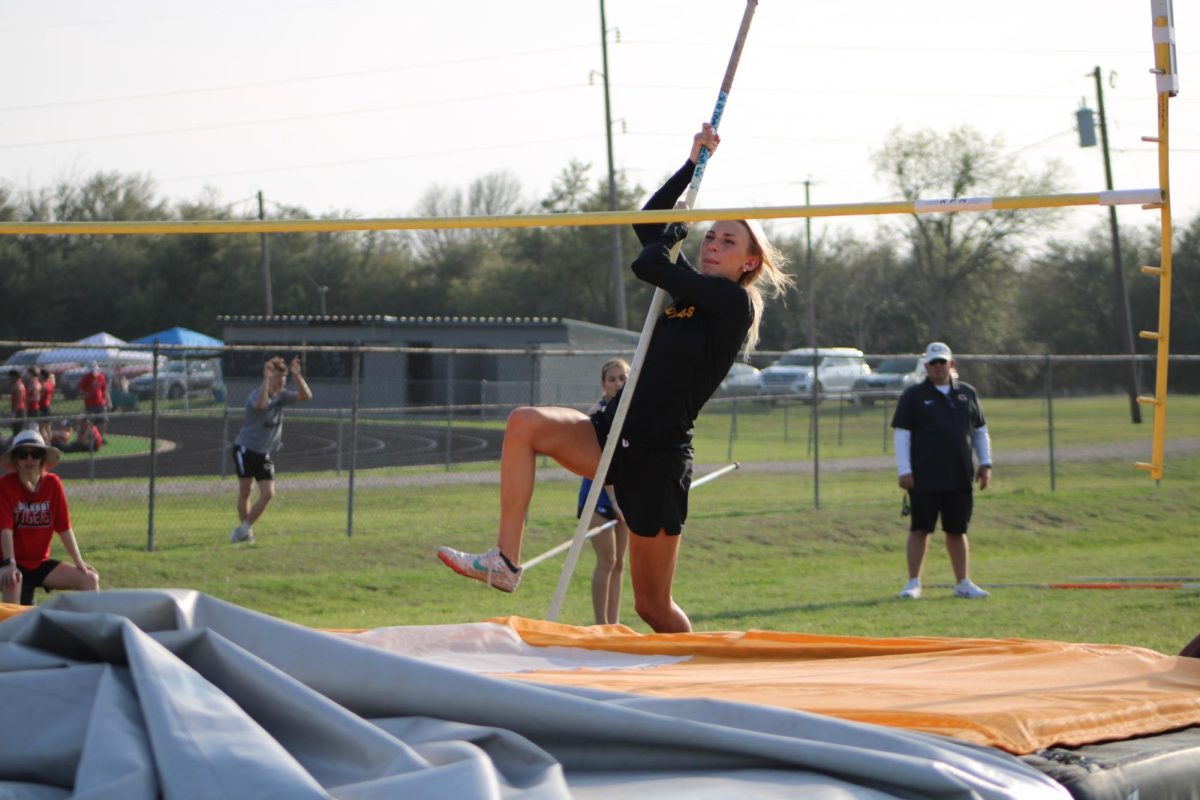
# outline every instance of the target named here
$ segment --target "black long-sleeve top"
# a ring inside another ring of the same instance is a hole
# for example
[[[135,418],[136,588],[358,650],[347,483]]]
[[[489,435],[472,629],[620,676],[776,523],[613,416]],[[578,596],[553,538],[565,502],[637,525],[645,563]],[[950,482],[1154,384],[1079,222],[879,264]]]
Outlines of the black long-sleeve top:
[[[638,278],[666,291],[671,299],[657,321],[621,436],[635,446],[655,448],[690,447],[695,417],[729,371],[749,330],[754,312],[747,291],[737,283],[721,277],[704,276],[695,270],[681,253],[674,264],[670,259],[670,249],[686,233],[682,225],[647,224],[633,226],[644,248],[631,267]],[[688,160],[646,203],[643,210],[672,209],[690,181],[696,164]]]

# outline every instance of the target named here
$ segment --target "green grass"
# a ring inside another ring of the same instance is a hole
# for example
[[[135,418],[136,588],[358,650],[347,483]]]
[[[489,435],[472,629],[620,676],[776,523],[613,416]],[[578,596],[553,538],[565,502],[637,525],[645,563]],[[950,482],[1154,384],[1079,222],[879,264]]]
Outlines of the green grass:
[[[877,636],[1021,637],[1133,644],[1173,653],[1197,633],[1197,590],[1056,590],[1002,587],[981,603],[955,600],[948,589],[929,589],[918,603],[894,599],[903,582],[906,532],[893,470],[884,468],[821,474],[819,510],[814,510],[814,479],[809,473],[751,471],[758,462],[806,459],[804,426],[787,442],[781,437],[782,409],[739,415],[735,456],[748,466],[694,492],[674,593],[699,630],[767,629]],[[361,472],[354,511],[354,536],[347,537],[347,490],[301,486],[309,476],[280,475],[280,495],[257,526],[255,544],[234,546],[226,542],[233,517],[233,479],[159,480],[153,551],[148,551],[145,481],[70,482],[73,521],[85,556],[100,569],[106,588],[180,587],[193,589],[308,626],[365,627],[471,621],[507,614],[544,618],[563,562],[560,556],[529,571],[516,595],[507,595],[450,574],[432,556],[438,544],[483,550],[493,543],[498,495],[496,485],[446,485],[438,467]],[[1131,458],[1059,462],[1056,491],[1050,492],[1046,464],[1005,465],[1004,452],[1046,446],[1039,401],[998,401],[987,406],[998,457],[994,487],[978,495],[972,528],[973,576],[982,584],[1048,583],[1079,576],[1170,576],[1199,574],[1200,454],[1168,457],[1166,479],[1159,485],[1131,467]],[[1150,425],[1130,426],[1122,397],[1054,403],[1057,445],[1129,441],[1149,443]],[[575,480],[544,481],[535,495],[523,556],[527,559],[568,538],[574,528]],[[842,444],[822,442],[822,459],[881,454],[879,408],[860,411],[855,428],[845,424]],[[590,548],[585,548],[559,619],[574,624],[590,624]],[[727,447],[729,416],[709,413],[697,434],[701,462],[720,463]],[[939,534],[931,543],[925,583],[950,583],[951,575]],[[1197,436],[1192,397],[1173,402],[1172,435]],[[424,476],[416,485],[371,488],[367,479]],[[632,594],[626,584],[622,621],[644,631],[632,610]],[[453,470],[496,470],[486,462]],[[822,425],[838,418],[822,407]]]

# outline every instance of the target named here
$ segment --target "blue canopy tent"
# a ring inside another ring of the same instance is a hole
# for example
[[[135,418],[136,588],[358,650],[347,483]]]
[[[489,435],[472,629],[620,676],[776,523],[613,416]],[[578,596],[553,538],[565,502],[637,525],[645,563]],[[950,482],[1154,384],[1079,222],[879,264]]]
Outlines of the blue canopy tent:
[[[223,347],[223,341],[190,329],[176,326],[168,329],[147,335],[132,341],[131,344],[150,345],[157,343],[161,345],[180,345],[187,346],[192,349],[187,351],[190,356],[202,351],[210,351]]]

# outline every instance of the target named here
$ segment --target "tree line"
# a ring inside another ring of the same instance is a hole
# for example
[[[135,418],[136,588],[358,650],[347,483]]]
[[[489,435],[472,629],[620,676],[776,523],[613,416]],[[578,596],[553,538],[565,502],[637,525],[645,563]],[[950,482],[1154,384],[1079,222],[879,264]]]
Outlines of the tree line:
[[[998,211],[881,218],[870,238],[835,230],[811,241],[817,343],[824,346],[852,345],[876,353],[916,351],[930,339],[944,339],[961,353],[1127,353],[1117,309],[1109,232],[1100,214],[1093,228],[1070,240],[1047,240],[1040,235],[1058,211]],[[326,287],[329,314],[560,316],[609,325],[616,318],[611,281],[612,235],[605,227],[270,234],[273,307],[276,314],[318,314],[320,287]],[[220,337],[217,315],[262,314],[263,302],[259,235],[174,235],[166,236],[0,236],[0,339],[71,340],[103,330],[128,339],[178,324]],[[968,127],[947,132],[896,130],[874,156],[874,168],[903,200],[1061,192],[1055,163],[1034,171],[1002,155],[1002,143]],[[29,191],[0,184],[0,221],[239,219],[213,192],[185,202],[162,199],[149,176],[101,173]],[[608,210],[608,185],[584,163],[566,164],[544,198],[528,201],[516,176],[505,172],[487,173],[463,188],[432,186],[425,192],[413,214],[427,216],[574,212]],[[1200,353],[1200,320],[1193,297],[1200,258],[1199,218],[1175,226],[1172,353]],[[1158,264],[1158,228],[1124,226],[1121,243],[1135,331],[1157,329],[1159,283],[1139,274],[1141,264]],[[781,350],[808,344],[805,280],[790,295],[766,310],[760,349]],[[799,231],[774,237],[799,277],[805,272],[808,241]],[[627,318],[638,326],[650,299],[650,289],[626,272]],[[638,208],[652,189],[618,178],[619,207]],[[621,242],[626,263],[637,253],[636,237],[625,227]],[[281,218],[311,218],[308,210],[282,207]],[[685,252],[694,253],[701,235],[694,230]],[[1138,352],[1154,353],[1144,341]]]

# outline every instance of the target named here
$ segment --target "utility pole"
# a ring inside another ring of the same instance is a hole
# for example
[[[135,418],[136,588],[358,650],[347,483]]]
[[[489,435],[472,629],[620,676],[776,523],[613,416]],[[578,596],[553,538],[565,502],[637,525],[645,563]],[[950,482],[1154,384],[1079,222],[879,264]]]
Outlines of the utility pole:
[[[1131,419],[1134,424],[1142,423],[1140,404],[1137,399],[1140,392],[1136,343],[1133,332],[1129,296],[1127,291],[1120,246],[1116,207],[1110,204],[1109,215],[1111,241],[1115,278],[1116,305],[1130,358],[1130,381],[1128,389]],[[1113,188],[1113,183],[1100,66],[1095,66],[1093,73],[1096,88],[1106,187],[1110,192]]]
[[[615,179],[612,124],[609,85],[609,70],[607,48],[607,37],[608,31],[606,23],[605,0],[600,0],[600,19],[602,39],[602,68],[606,131],[608,173],[609,207],[611,211],[617,211],[617,193]],[[621,251],[621,227],[613,224],[610,228],[612,239],[612,268],[614,319],[614,326],[623,330],[627,327],[624,277],[625,273]]]
[[[813,296],[813,272],[811,230],[811,217],[805,216],[806,244],[806,267],[805,288],[807,312],[807,344],[812,350],[812,366],[813,376],[811,384],[811,438],[813,443],[814,463],[813,476],[814,510],[820,510],[819,402],[818,377],[819,360],[817,356],[817,347],[815,327],[815,304]],[[804,183],[805,189],[805,206],[810,205],[810,192],[811,180],[806,179]]]
[[[816,348],[815,323],[815,305],[813,297],[813,275],[811,229],[811,217],[805,217],[806,243],[806,267],[805,290],[807,309],[807,343],[809,347]],[[810,206],[810,190],[811,180],[805,180],[805,204]]]
[[[261,269],[264,286],[265,315],[269,317],[273,316],[273,310],[270,271],[270,258],[267,234],[263,233],[260,237],[261,261]],[[263,191],[259,190],[257,194],[258,204],[258,216],[260,220],[265,220]]]

